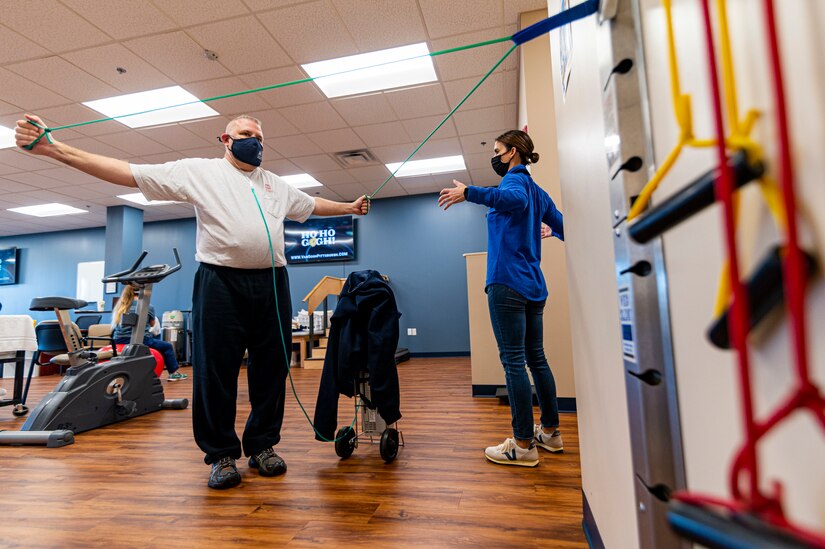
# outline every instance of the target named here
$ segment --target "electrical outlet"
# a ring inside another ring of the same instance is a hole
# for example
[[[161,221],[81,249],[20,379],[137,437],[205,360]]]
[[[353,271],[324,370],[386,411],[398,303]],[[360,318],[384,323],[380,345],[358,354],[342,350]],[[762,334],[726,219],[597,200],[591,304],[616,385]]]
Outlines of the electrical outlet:
[[[408,328],[407,331],[407,335],[410,336],[415,336],[417,335],[417,331],[416,328]]]

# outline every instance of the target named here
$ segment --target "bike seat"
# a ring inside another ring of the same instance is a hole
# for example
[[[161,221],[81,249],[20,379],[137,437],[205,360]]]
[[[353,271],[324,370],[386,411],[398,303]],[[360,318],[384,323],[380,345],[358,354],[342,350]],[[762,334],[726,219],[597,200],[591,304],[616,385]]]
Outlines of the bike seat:
[[[32,299],[29,310],[34,311],[45,311],[52,310],[56,308],[60,310],[67,310],[81,308],[88,305],[87,301],[65,297],[38,297]]]

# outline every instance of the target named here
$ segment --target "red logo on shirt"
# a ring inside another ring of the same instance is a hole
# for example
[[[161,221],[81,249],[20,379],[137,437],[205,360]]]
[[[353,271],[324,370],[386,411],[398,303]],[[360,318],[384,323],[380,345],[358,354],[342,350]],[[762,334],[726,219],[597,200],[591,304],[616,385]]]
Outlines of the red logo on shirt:
[[[272,192],[272,188],[270,184],[269,183],[265,183],[264,186],[265,191],[268,192]]]

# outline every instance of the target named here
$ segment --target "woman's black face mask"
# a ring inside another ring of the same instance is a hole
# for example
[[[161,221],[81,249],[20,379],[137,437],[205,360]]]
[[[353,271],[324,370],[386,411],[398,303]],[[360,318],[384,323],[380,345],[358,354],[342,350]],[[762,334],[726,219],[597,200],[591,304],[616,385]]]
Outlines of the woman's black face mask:
[[[508,173],[509,169],[509,165],[504,163],[500,157],[510,151],[505,151],[505,152],[495,156],[491,158],[491,164],[493,169],[498,176],[502,177]]]

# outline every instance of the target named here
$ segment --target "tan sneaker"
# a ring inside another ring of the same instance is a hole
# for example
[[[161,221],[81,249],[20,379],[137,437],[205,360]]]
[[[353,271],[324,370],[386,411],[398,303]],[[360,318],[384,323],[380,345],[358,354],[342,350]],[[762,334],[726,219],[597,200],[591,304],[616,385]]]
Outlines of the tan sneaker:
[[[489,447],[485,449],[485,457],[491,462],[504,465],[513,465],[531,467],[537,466],[539,462],[538,457],[538,453],[534,444],[528,449],[524,449],[518,446],[513,438],[508,438],[501,445]]]
[[[551,434],[545,434],[540,425],[534,425],[534,444],[552,453],[563,453],[563,443],[561,434],[557,429]]]

